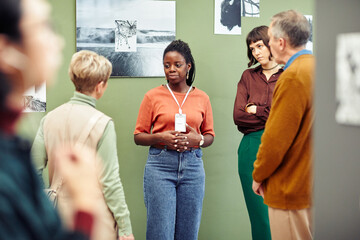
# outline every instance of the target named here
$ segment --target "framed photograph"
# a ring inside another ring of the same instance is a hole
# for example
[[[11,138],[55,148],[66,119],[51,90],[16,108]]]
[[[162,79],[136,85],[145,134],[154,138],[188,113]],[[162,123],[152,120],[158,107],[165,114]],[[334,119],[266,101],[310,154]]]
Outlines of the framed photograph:
[[[304,15],[308,21],[310,25],[311,30],[311,34],[309,40],[306,45],[306,49],[312,51],[313,51],[313,16],[311,15]]]
[[[214,33],[215,34],[241,35],[241,0],[215,0]]]
[[[260,0],[241,0],[241,16],[246,17],[260,17]]]
[[[360,33],[344,33],[337,36],[336,65],[336,97],[338,104],[335,117],[337,122],[341,124],[356,126],[360,126]]]
[[[176,30],[175,1],[132,0],[76,0],[76,46],[77,52],[84,49],[93,51],[108,58],[113,66],[112,77],[160,77],[164,76],[162,60],[163,52],[167,45],[176,38]]]
[[[25,92],[23,98],[24,110],[22,111],[27,112],[45,112],[46,110],[46,83],[43,83],[41,86],[37,87],[32,87]]]

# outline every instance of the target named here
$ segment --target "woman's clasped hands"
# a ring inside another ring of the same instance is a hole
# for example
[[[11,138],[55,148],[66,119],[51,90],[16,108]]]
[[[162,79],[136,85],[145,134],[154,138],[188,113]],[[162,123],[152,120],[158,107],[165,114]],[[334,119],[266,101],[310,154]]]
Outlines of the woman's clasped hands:
[[[198,147],[199,147],[199,143],[201,139],[201,135],[193,128],[190,125],[186,124],[186,127],[187,131],[185,132],[173,131],[167,131],[162,133],[163,135],[164,141],[169,148],[169,149],[173,149],[179,152],[183,152],[191,148]]]

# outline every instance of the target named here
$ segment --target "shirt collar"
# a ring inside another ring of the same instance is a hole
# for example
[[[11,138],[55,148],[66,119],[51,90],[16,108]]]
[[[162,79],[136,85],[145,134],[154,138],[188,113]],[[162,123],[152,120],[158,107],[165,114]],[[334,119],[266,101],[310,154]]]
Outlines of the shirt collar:
[[[302,49],[304,50],[301,50],[296,53],[292,56],[290,58],[287,62],[285,66],[284,65],[284,70],[286,70],[292,63],[295,59],[302,55],[308,54],[312,54],[312,51],[306,49]]]
[[[258,72],[259,74],[262,73],[263,70],[261,65],[259,65],[254,68],[253,69],[254,72]],[[280,73],[284,71],[284,68],[282,67],[278,70],[279,71],[274,74],[276,74]]]
[[[74,95],[70,100],[70,102],[74,102],[81,103],[85,105],[89,105],[95,108],[96,108],[96,101],[97,101],[94,97],[83,94],[79,92],[75,91],[74,94]]]

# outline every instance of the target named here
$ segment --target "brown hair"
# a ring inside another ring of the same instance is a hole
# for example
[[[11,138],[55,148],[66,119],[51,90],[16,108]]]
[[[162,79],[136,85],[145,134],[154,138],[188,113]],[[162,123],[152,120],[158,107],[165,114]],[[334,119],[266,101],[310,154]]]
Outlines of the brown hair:
[[[247,36],[246,40],[247,48],[247,55],[250,61],[249,60],[248,67],[249,67],[257,63],[258,62],[253,55],[251,50],[250,48],[250,44],[262,40],[264,44],[269,50],[270,51],[269,43],[268,28],[268,27],[263,25],[258,27],[257,27],[250,31]],[[271,52],[270,53],[270,57],[272,57]]]
[[[76,91],[83,93],[92,93],[99,82],[103,82],[106,83],[109,78],[112,71],[112,65],[109,60],[102,56],[94,52],[86,50],[83,50],[78,52],[73,55],[71,60],[68,73],[75,87]]]

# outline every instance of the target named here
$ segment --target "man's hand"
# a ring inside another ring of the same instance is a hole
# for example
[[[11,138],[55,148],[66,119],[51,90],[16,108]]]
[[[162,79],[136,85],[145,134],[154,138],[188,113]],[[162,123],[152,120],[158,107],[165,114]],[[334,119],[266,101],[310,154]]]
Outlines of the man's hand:
[[[252,187],[254,192],[254,193],[260,196],[264,197],[264,192],[262,184],[262,182],[259,183],[254,180],[253,181]]]

